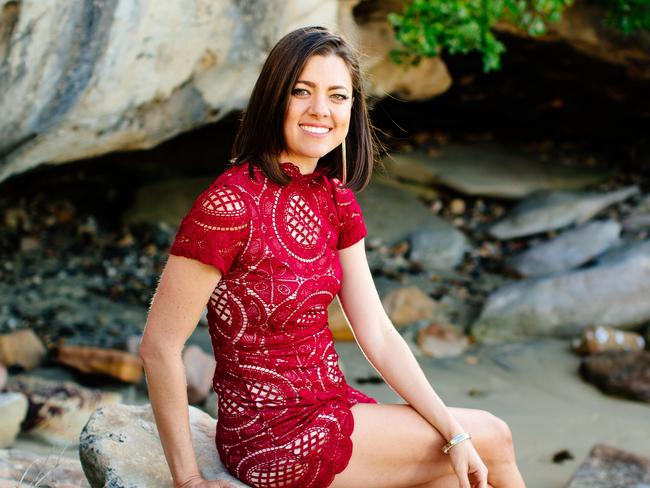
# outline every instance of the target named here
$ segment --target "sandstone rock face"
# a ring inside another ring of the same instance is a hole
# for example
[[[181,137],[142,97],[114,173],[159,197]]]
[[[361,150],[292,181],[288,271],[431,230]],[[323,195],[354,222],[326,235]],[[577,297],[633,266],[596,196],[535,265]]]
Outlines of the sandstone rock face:
[[[58,446],[73,445],[78,444],[79,434],[93,411],[100,406],[120,402],[122,398],[119,393],[105,392],[84,388],[72,382],[60,382],[24,375],[17,375],[9,378],[6,389],[11,392],[23,393],[29,401],[29,408],[26,417],[21,425],[21,429],[33,437],[44,441],[49,444]]]
[[[396,45],[385,15],[365,21],[361,27],[352,14],[357,1],[273,0],[200,0],[189,4],[181,0],[165,1],[97,0],[93,2],[69,2],[65,0],[48,0],[40,2],[5,2],[0,29],[0,58],[5,60],[0,74],[0,180],[45,163],[56,164],[116,151],[150,148],[178,134],[218,120],[231,111],[244,109],[263,62],[274,43],[287,32],[304,25],[323,25],[343,33],[363,50],[365,67],[371,76],[370,92],[382,96],[395,91],[411,99],[426,98],[445,91],[452,82],[444,65],[439,59],[428,60],[407,72],[390,61],[387,53]]]
[[[114,405],[97,409],[90,417],[80,436],[79,452],[83,469],[92,487],[149,487],[172,488],[173,484],[170,471],[165,458],[151,407],[149,404],[142,406]],[[228,473],[221,463],[214,441],[216,423],[214,419],[197,408],[189,406],[189,416],[193,445],[198,464],[205,479],[220,479],[226,480],[238,487],[246,486]]]

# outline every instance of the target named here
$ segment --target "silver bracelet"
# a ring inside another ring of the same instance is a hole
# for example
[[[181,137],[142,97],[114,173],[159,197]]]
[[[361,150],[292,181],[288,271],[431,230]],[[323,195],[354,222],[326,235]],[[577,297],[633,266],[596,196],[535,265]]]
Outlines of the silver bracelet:
[[[464,440],[469,439],[471,438],[471,434],[467,432],[463,432],[456,435],[446,444],[442,447],[442,451],[444,454],[448,454],[448,451],[455,445],[463,441]]]

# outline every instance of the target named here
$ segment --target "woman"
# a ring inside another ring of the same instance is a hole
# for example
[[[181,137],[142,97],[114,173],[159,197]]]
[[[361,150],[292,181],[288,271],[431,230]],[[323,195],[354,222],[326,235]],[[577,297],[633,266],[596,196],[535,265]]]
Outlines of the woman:
[[[202,480],[192,449],[181,351],[207,303],[209,328],[217,364],[212,384],[218,396],[217,450],[226,468],[245,483],[257,487],[482,487],[512,488],[525,486],[516,466],[510,431],[503,421],[485,411],[445,406],[431,387],[410,350],[384,312],[367,264],[364,246],[366,228],[353,191],[366,187],[373,167],[374,138],[368,117],[357,55],[344,39],[320,27],[307,27],[288,33],[271,51],[254,88],[234,145],[232,164],[196,200],[181,224],[150,308],[140,353],[144,362],[150,397],[165,454],[177,487],[227,487],[227,482]],[[327,322],[327,306],[337,294],[358,342],[371,363],[407,404],[382,404],[348,385],[343,377]],[[455,436],[452,449],[441,450]]]

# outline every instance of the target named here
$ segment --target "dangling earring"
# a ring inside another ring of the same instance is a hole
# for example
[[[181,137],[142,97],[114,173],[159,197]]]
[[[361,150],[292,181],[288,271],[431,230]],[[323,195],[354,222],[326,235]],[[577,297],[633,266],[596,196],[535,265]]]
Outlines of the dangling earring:
[[[346,168],[347,164],[346,157],[346,146],[345,139],[344,139],[341,145],[342,149],[342,184],[345,184],[346,180],[346,172],[347,174]]]

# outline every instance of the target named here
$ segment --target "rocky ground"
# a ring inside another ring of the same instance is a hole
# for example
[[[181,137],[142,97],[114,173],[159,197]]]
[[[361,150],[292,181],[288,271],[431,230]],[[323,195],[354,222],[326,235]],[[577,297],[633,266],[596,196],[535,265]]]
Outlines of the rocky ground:
[[[394,141],[369,187],[357,195],[368,227],[367,252],[375,282],[389,315],[418,357],[433,385],[449,405],[489,409],[510,422],[521,454],[522,470],[531,487],[561,486],[597,441],[642,454],[649,433],[633,426],[648,425],[647,409],[650,387],[643,373],[625,365],[631,354],[646,354],[650,315],[647,297],[650,292],[650,182],[641,170],[602,165],[583,152],[549,144],[518,147],[497,145],[488,135],[460,139],[434,132],[420,133],[406,143]],[[6,192],[0,199],[0,337],[29,328],[45,348],[32,375],[119,392],[124,403],[146,403],[146,384],[136,381],[130,386],[63,368],[56,349],[64,345],[98,346],[106,350],[130,352],[144,325],[148,306],[179,221],[197,193],[217,175],[195,178],[171,178],[138,184],[118,208],[115,195],[126,195],[118,179],[107,179],[101,193],[93,195],[47,191]],[[338,348],[347,378],[382,401],[400,401],[371,369],[354,343],[338,341]],[[602,376],[602,364],[592,366],[592,382],[633,400],[611,399],[581,379],[577,371],[583,362],[571,349],[572,341],[582,344],[583,353],[622,350]],[[210,353],[203,322],[191,341]],[[34,440],[22,432],[15,444],[39,452]],[[625,385],[611,384],[612,375],[627,373]],[[15,364],[8,369],[10,380],[26,369]],[[53,438],[49,433],[38,441],[45,447]],[[209,411],[211,399],[195,403]]]

